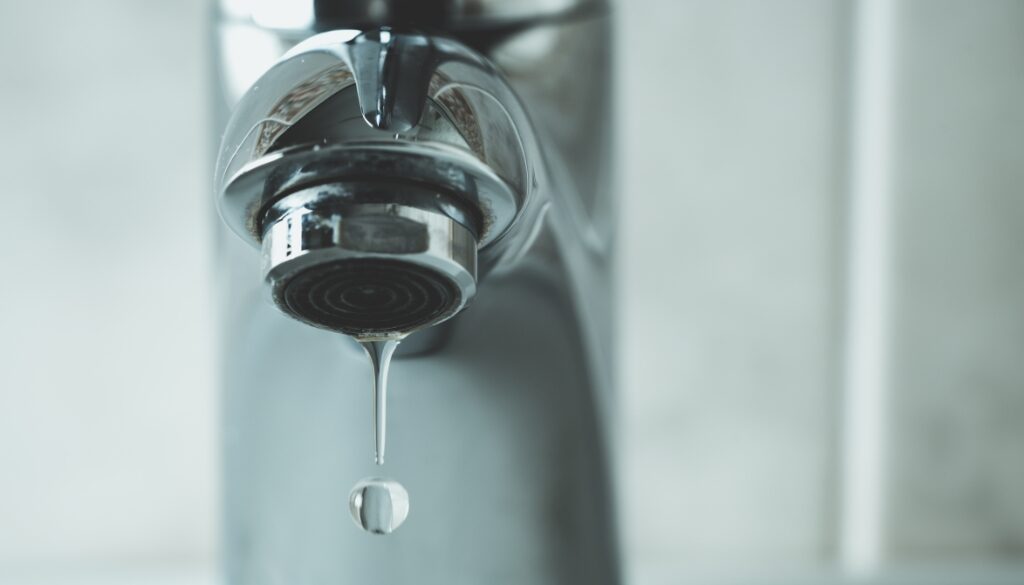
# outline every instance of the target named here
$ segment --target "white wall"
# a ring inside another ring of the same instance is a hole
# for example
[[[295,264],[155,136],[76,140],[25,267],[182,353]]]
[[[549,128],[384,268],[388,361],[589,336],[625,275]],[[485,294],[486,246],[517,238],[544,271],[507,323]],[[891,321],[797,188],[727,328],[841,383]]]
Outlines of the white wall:
[[[908,565],[1020,564],[1024,556],[1024,361],[1024,272],[1020,252],[1024,198],[1024,3],[1013,1],[666,1],[621,6],[620,66],[624,172],[622,320],[626,425],[622,489],[632,573],[644,580],[709,567],[758,576],[798,566],[838,567],[875,572]],[[844,384],[850,342],[878,358],[876,371],[851,385]],[[877,198],[884,213],[868,213],[868,226],[850,225],[851,197]],[[853,339],[850,332],[863,319],[880,321],[866,341]],[[863,303],[852,299],[864,276],[881,284]],[[875,396],[850,435],[852,410],[866,392]],[[851,275],[845,261],[852,255],[869,259],[865,272]],[[870,251],[879,234],[889,234],[879,255]],[[867,306],[846,322],[852,302]]]
[[[620,77],[626,202],[623,206],[622,268],[623,392],[627,424],[624,453],[625,493],[640,493],[653,482],[659,497],[625,497],[630,548],[637,562],[660,564],[817,563],[831,546],[834,440],[836,271],[841,139],[843,106],[839,86],[845,57],[838,3],[802,0],[698,2],[663,1],[622,10]]]
[[[208,59],[203,2],[148,2],[105,0],[94,2],[7,2],[0,4],[0,145],[3,222],[0,238],[5,251],[0,299],[0,568],[187,562],[209,560],[213,546],[215,455],[215,360],[210,311],[211,235],[206,71]]]

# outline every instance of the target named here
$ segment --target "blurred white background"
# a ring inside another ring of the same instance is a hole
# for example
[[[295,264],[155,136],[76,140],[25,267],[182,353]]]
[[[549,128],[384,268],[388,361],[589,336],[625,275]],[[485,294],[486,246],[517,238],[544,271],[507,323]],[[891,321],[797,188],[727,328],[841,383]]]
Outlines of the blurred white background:
[[[1024,583],[1024,255],[1024,1],[634,0],[618,7],[622,201],[620,486],[628,568],[637,583],[671,583],[688,574],[781,583],[835,573],[927,576],[943,583]],[[185,583],[209,580],[216,557],[217,482],[216,337],[212,312],[212,158],[210,6],[199,0],[169,3],[104,1],[0,4],[0,157],[3,179],[5,275],[0,295],[0,583]]]
[[[0,238],[7,252],[0,303],[0,575],[58,571],[80,581],[90,572],[212,562],[216,516],[216,359],[211,296],[211,131],[208,120],[208,7],[201,1],[166,3],[110,0],[98,2],[5,2],[0,5],[0,117],[5,227]]]

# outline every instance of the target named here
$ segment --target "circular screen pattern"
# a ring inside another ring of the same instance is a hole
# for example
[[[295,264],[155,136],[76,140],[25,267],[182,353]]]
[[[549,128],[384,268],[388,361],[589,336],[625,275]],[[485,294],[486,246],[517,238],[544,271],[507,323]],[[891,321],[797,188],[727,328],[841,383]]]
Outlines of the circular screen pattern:
[[[447,316],[459,306],[462,295],[455,283],[440,272],[410,262],[375,258],[356,258],[329,262],[301,270],[276,289],[275,300],[286,312],[307,323],[351,335],[404,333],[432,323]]]

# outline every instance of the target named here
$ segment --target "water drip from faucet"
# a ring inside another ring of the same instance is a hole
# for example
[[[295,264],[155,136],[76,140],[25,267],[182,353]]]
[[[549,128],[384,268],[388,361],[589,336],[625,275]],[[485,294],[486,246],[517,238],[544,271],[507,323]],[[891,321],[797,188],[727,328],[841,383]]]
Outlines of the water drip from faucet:
[[[400,341],[396,339],[385,339],[387,340],[359,341],[369,357],[373,373],[373,419],[375,454],[375,461],[377,465],[383,465],[386,443],[387,381],[390,363],[394,353]]]

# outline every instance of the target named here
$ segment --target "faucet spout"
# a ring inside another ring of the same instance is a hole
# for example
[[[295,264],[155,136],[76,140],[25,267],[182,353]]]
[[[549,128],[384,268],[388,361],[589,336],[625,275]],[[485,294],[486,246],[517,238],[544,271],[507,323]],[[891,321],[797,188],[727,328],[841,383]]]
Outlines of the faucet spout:
[[[609,74],[611,23],[603,0],[320,0],[295,3],[276,0],[296,11],[313,8],[313,23],[305,28],[274,28],[263,14],[247,18],[232,5],[223,22],[226,109],[215,184],[218,212],[235,235],[218,245],[227,293],[222,297],[225,332],[225,551],[227,583],[252,585],[350,581],[478,583],[502,580],[540,585],[619,584],[610,459],[614,331],[612,255],[615,192]],[[275,40],[260,78],[250,84],[255,40]],[[376,539],[363,533],[389,534],[409,515],[409,497],[398,479],[415,495],[416,508],[395,538]],[[343,494],[361,477],[348,502],[360,531],[344,519]],[[375,371],[370,416],[368,360]],[[259,289],[286,318],[259,302]],[[387,468],[369,463],[371,430],[376,459]],[[388,357],[396,360],[387,387]]]
[[[437,61],[433,43],[430,38],[422,35],[394,34],[388,29],[366,31],[349,42],[349,56],[363,118],[372,128],[394,132],[408,132],[417,126],[423,114],[432,73]]]
[[[260,78],[240,102],[230,121],[218,167],[221,212],[229,225],[263,250],[264,275],[272,301],[288,315],[315,326],[345,333],[361,341],[401,339],[413,331],[448,320],[466,307],[476,292],[479,254],[485,261],[485,272],[498,258],[497,250],[508,249],[512,228],[530,205],[529,159],[522,136],[532,136],[527,117],[501,75],[482,56],[453,40],[419,34],[401,34],[385,28],[362,31],[332,31],[300,42]]]

